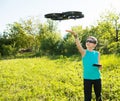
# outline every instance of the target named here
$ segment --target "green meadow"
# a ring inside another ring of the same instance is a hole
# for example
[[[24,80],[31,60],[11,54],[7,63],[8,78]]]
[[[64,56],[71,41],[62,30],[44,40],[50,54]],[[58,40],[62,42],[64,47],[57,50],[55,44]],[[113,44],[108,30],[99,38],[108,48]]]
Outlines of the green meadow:
[[[80,57],[76,56],[68,57],[60,56],[56,58],[44,57],[28,58],[12,59],[0,60],[0,101],[84,101],[83,89],[82,66],[81,60]],[[102,56],[101,57],[101,63],[103,66],[101,71],[102,81],[102,91],[103,101],[120,101],[120,56],[112,55],[104,55]],[[92,93],[93,99],[93,101],[95,101],[95,97],[94,93]]]

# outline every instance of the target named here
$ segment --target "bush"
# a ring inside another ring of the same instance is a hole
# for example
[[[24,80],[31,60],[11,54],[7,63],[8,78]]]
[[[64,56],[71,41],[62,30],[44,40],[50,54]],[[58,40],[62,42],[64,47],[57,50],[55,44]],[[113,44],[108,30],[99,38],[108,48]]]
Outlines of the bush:
[[[108,46],[110,53],[120,54],[120,42],[114,42],[112,43]]]

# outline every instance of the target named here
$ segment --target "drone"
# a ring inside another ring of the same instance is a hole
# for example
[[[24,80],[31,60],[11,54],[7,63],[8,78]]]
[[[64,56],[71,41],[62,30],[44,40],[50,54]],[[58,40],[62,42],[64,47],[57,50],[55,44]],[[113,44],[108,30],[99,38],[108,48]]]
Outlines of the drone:
[[[69,12],[56,13],[50,13],[45,15],[45,18],[48,18],[52,20],[64,20],[75,19],[79,19],[84,17],[85,16],[81,13],[83,12],[75,11],[67,11]]]

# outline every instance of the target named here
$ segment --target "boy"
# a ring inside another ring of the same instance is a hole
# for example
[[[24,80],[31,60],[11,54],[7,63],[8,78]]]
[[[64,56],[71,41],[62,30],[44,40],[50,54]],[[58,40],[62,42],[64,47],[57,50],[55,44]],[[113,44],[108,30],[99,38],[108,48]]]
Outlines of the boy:
[[[78,49],[82,56],[83,70],[84,68],[83,72],[84,70],[83,74],[84,82],[84,101],[91,101],[92,95],[92,86],[93,84],[95,94],[96,96],[96,101],[102,101],[101,96],[101,78],[99,69],[103,68],[102,67],[101,65],[99,68],[96,66],[93,65],[95,64],[99,64],[100,62],[100,53],[94,50],[95,46],[96,48],[97,43],[97,39],[95,37],[91,36],[87,38],[86,43],[86,47],[87,49],[85,50],[80,43],[79,39],[78,38],[76,33],[70,30],[66,30],[66,32],[68,32],[72,34],[75,38],[75,41]]]

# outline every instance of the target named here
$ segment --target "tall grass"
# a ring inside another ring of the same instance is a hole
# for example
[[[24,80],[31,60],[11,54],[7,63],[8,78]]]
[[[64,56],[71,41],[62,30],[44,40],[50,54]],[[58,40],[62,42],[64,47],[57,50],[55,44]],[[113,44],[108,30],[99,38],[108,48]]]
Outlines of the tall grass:
[[[60,56],[59,58],[55,59],[51,59],[46,57],[38,58],[15,59],[7,60],[1,60],[0,63],[0,101],[83,101],[84,96],[83,95],[83,88],[82,67],[80,59],[78,56],[68,58],[67,57]],[[113,55],[107,56],[109,55],[106,56],[102,56],[101,58],[101,62],[103,66],[102,73],[102,77],[103,91],[102,89],[103,97],[104,101],[119,101],[120,99],[120,70],[120,57]],[[93,99],[95,99],[94,93],[93,95]]]
[[[120,56],[112,55],[105,55],[103,56],[102,56],[101,60],[102,60],[101,62],[103,66],[102,74],[103,86],[103,95],[104,99],[108,99],[108,101],[120,101]]]

